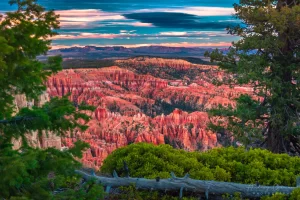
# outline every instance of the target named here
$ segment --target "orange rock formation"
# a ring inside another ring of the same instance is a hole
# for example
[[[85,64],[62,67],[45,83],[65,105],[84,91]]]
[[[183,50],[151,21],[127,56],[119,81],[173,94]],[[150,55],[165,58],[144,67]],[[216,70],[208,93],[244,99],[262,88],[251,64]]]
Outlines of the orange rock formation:
[[[91,144],[90,149],[84,153],[83,162],[85,166],[99,169],[105,158],[116,149],[137,142],[146,142],[156,144],[162,144],[166,143],[189,151],[209,149],[220,145],[217,139],[217,135],[206,128],[209,120],[206,110],[221,104],[225,106],[235,105],[233,99],[243,93],[252,93],[251,87],[242,87],[230,88],[226,86],[215,87],[210,76],[221,80],[225,74],[215,67],[199,65],[195,65],[185,61],[179,61],[168,59],[160,59],[140,60],[130,60],[130,66],[135,64],[143,66],[156,65],[160,67],[168,67],[180,71],[195,67],[205,70],[192,79],[187,80],[169,80],[155,77],[149,74],[138,74],[127,69],[115,66],[97,69],[72,69],[64,70],[53,76],[47,82],[47,92],[50,97],[70,94],[70,98],[75,105],[85,102],[98,108],[93,113],[89,113],[93,119],[88,123],[89,129],[84,132],[77,132],[62,139],[62,145],[69,148],[76,140],[81,139]],[[115,62],[122,65],[129,60]]]

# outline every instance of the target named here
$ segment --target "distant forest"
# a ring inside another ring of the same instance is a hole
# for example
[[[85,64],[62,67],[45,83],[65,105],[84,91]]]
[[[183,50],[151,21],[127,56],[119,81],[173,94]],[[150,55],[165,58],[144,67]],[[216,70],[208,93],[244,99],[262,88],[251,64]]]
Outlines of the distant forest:
[[[84,68],[100,68],[112,66],[114,65],[114,60],[109,60],[103,59],[99,60],[81,59],[72,59],[70,60],[64,60],[62,64],[63,68],[63,69],[67,69]]]
[[[63,68],[66,69],[85,68],[100,68],[107,67],[115,65],[114,59],[72,59],[68,60],[64,60],[62,64]],[[194,64],[200,64],[209,65],[213,65],[214,63],[209,62],[199,58],[191,57],[161,57],[153,56],[153,57],[169,59],[180,59],[185,60]],[[138,56],[136,57],[140,57],[142,56]]]

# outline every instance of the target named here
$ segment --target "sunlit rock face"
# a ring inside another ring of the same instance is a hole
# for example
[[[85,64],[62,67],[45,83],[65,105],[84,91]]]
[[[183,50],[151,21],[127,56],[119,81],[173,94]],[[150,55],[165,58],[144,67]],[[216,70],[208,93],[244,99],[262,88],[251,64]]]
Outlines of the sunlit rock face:
[[[50,97],[59,96],[70,94],[70,99],[76,105],[85,102],[96,107],[96,111],[87,113],[93,118],[88,123],[89,127],[88,131],[71,133],[62,139],[62,147],[70,147],[76,140],[80,139],[90,143],[90,149],[85,152],[82,161],[85,166],[99,169],[106,157],[114,150],[132,143],[145,142],[156,144],[167,144],[190,151],[209,149],[220,145],[216,134],[206,129],[209,119],[206,110],[219,105],[230,106],[235,106],[234,98],[246,93],[251,94],[252,90],[250,87],[240,87],[232,88],[225,86],[216,87],[212,80],[221,80],[229,76],[214,66],[195,65],[185,61],[159,58],[135,58],[131,59],[116,61],[116,66],[97,69],[72,69],[64,70],[49,78],[47,82],[47,92]]]
[[[44,148],[53,147],[59,149],[61,149],[62,146],[61,141],[61,137],[57,136],[57,135],[50,132],[45,133],[45,131],[40,135],[35,131],[26,134],[27,139],[30,146],[40,148]],[[37,100],[28,100],[25,95],[15,95],[15,102],[14,100],[15,108],[15,113],[19,112],[20,109],[27,107],[31,108],[33,106],[37,106],[39,107],[48,102],[50,98],[47,92],[45,92],[39,96]],[[22,143],[22,139],[18,138],[13,141],[14,147],[12,148],[17,149],[21,148]]]

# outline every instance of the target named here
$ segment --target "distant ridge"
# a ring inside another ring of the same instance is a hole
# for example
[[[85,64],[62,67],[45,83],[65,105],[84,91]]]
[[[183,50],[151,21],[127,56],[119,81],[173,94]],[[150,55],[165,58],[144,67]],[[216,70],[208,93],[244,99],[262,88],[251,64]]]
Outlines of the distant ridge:
[[[98,68],[109,67],[115,65],[115,60],[111,59],[79,59],[76,58],[72,59],[65,59],[63,62],[63,68],[65,69],[88,68]],[[134,56],[132,57],[124,58],[119,60],[125,60],[135,58],[161,58],[166,59],[183,60],[188,61],[188,62],[193,64],[210,65],[216,65],[213,63],[211,63],[200,58],[192,57],[172,57],[164,56],[166,57],[160,56]]]
[[[63,56],[64,59],[117,59],[128,58],[138,56],[153,56],[175,58],[184,58],[182,57],[199,58],[204,59],[204,53],[207,51],[211,51],[216,48],[186,47],[178,47],[156,46],[149,46],[129,48],[121,46],[102,47],[92,46],[87,46],[83,47],[74,47],[58,49],[49,51],[48,55],[55,55],[59,54]],[[224,51],[227,51],[227,48],[220,48]],[[46,57],[40,56],[41,60]]]

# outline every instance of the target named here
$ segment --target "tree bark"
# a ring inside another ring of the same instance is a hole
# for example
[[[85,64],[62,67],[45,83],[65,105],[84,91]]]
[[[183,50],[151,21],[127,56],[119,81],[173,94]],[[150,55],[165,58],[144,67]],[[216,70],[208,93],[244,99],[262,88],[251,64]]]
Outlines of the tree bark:
[[[207,198],[209,195],[220,196],[224,194],[229,194],[233,195],[236,193],[240,193],[242,197],[247,198],[255,198],[270,195],[278,192],[286,194],[290,194],[296,187],[274,186],[265,186],[245,184],[241,184],[228,182],[206,181],[190,179],[187,174],[184,178],[177,178],[172,172],[171,174],[172,178],[166,179],[160,179],[160,180],[140,178],[133,178],[129,177],[123,178],[118,177],[114,171],[114,178],[97,176],[93,174],[89,174],[80,170],[76,170],[76,174],[77,173],[83,176],[83,178],[87,180],[92,179],[96,179],[98,183],[103,185],[107,187],[107,191],[108,193],[110,188],[115,187],[135,185],[138,189],[144,189],[166,191],[178,191],[182,195],[182,191],[195,192],[193,193],[205,194]],[[297,182],[300,182],[299,180],[297,178]],[[297,185],[298,188],[300,185]]]
[[[274,126],[270,124],[269,127],[268,134],[267,145],[267,149],[274,153],[286,153],[284,149],[285,149],[283,145],[285,144],[282,141],[283,139],[280,132],[279,131],[278,127]],[[270,121],[269,123],[271,123]]]

